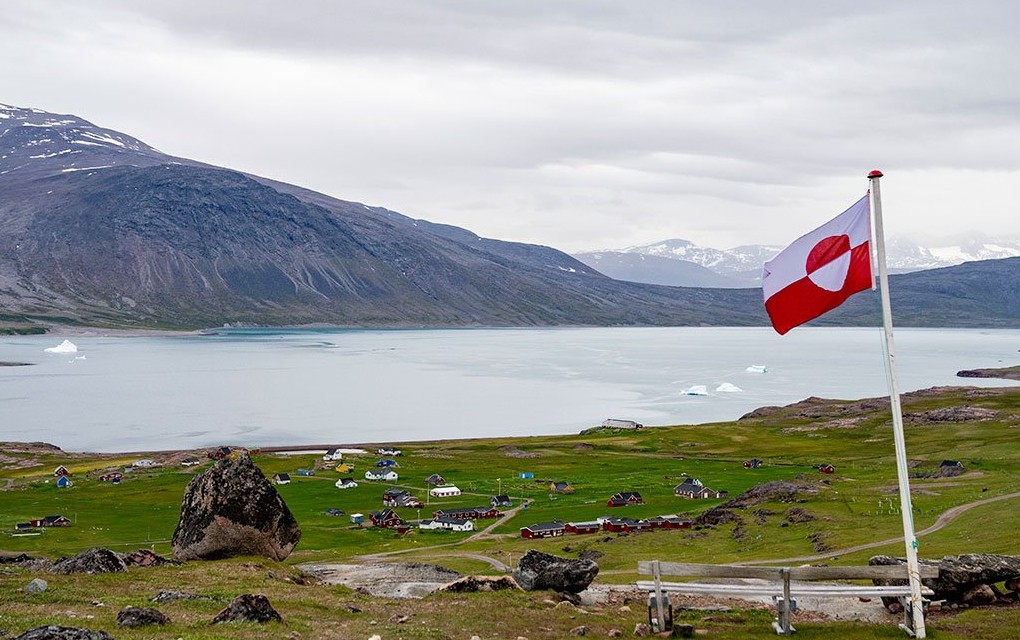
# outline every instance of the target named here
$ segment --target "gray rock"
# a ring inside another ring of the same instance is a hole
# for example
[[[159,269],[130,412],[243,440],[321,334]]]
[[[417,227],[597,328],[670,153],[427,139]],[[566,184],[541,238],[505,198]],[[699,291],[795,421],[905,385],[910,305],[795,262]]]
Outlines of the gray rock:
[[[939,560],[920,559],[920,564],[938,566],[939,576],[933,579],[923,579],[922,583],[935,591],[933,599],[957,603],[963,602],[964,595],[978,585],[991,585],[1015,578],[1020,578],[1020,556],[989,554],[962,554],[958,556],[947,556]],[[886,556],[874,556],[868,562],[872,565],[905,565],[905,559]],[[899,584],[906,584],[903,579]]]
[[[135,627],[153,625],[161,625],[169,623],[170,619],[164,614],[158,610],[153,608],[143,608],[128,606],[117,613],[117,625],[127,627]]]
[[[514,579],[521,588],[528,591],[547,589],[568,593],[578,593],[586,589],[598,573],[600,567],[592,560],[577,560],[553,556],[530,549],[519,561],[513,573]]]
[[[226,459],[220,460],[207,471],[195,477],[188,485],[182,503],[180,520],[174,533],[172,543],[173,554],[178,560],[219,559],[240,555],[260,555],[275,560],[283,560],[292,552],[300,538],[301,532],[296,520],[274,487],[246,454],[234,460]]]
[[[41,626],[32,628],[13,640],[113,640],[112,636],[103,631],[95,631],[85,628],[65,627],[55,625]]]
[[[267,597],[259,594],[244,594],[234,598],[226,607],[211,620],[213,624],[228,622],[255,622],[260,623],[275,622],[282,622],[282,617],[271,605]]]
[[[180,562],[166,558],[150,550],[144,549],[140,549],[133,552],[127,553],[121,556],[127,566],[153,566],[176,565],[182,564]]]
[[[47,590],[48,584],[45,580],[38,578],[33,578],[24,588],[24,592],[32,594],[36,594],[44,592]]]
[[[215,598],[210,597],[177,590],[162,590],[150,599],[152,602],[163,603],[178,600],[215,600]]]
[[[91,548],[72,557],[61,560],[55,563],[52,568],[53,572],[63,574],[79,573],[94,574],[126,571],[126,565],[120,555],[108,549],[98,548]]]

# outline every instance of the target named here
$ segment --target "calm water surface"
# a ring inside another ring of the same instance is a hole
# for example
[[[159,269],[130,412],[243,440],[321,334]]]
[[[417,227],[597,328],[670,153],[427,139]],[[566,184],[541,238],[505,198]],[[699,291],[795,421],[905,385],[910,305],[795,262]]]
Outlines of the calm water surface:
[[[636,420],[649,425],[690,424],[731,420],[759,406],[793,403],[809,396],[851,399],[887,394],[879,329],[800,328],[781,338],[767,328],[597,328],[593,329],[241,331],[205,336],[157,337],[72,337],[78,354],[51,354],[43,351],[62,342],[61,335],[0,338],[0,361],[32,362],[30,367],[0,367],[0,440],[47,441],[68,450],[133,451],[231,444],[253,446],[404,441],[447,438],[574,433],[611,417]],[[938,385],[1008,386],[1008,381],[959,379],[954,372],[967,368],[1011,366],[1020,362],[1020,330],[921,330],[899,329],[896,333],[897,373],[902,392]],[[708,396],[683,395],[684,390],[704,384]],[[766,365],[767,374],[745,371],[751,365]],[[716,391],[723,385],[733,385],[741,391]]]

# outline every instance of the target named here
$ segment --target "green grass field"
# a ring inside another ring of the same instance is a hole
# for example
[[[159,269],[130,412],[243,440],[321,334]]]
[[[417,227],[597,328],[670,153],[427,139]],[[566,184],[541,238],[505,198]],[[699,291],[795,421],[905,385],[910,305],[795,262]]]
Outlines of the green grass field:
[[[293,482],[277,488],[302,527],[302,541],[285,564],[250,558],[155,569],[137,569],[115,576],[46,576],[56,588],[31,598],[17,591],[31,576],[17,569],[0,571],[0,628],[17,630],[65,619],[68,609],[102,622],[124,604],[140,606],[138,594],[165,588],[193,588],[224,597],[257,588],[283,604],[286,630],[312,637],[333,637],[315,620],[323,616],[345,623],[349,633],[381,633],[359,615],[336,612],[354,601],[361,609],[387,608],[345,589],[262,578],[262,574],[296,575],[293,565],[308,561],[348,562],[363,554],[405,551],[395,559],[435,563],[467,573],[494,573],[489,564],[456,554],[482,554],[509,564],[530,548],[569,557],[585,549],[602,552],[600,582],[629,583],[636,579],[636,561],[643,559],[727,562],[809,557],[827,551],[826,564],[859,564],[876,554],[903,555],[902,528],[889,412],[874,403],[806,403],[737,422],[570,436],[404,443],[396,484],[429,502],[423,509],[397,509],[404,519],[428,518],[436,508],[483,505],[499,491],[530,505],[494,532],[501,535],[468,542],[468,533],[413,530],[403,537],[393,531],[352,525],[348,517],[325,515],[327,507],[362,513],[382,509],[381,494],[388,483],[366,481],[363,474],[379,458],[373,454],[349,455],[359,487],[339,491],[336,471],[320,468],[314,477],[297,477],[296,469],[315,467],[317,455],[256,454],[253,458],[267,476],[288,471]],[[22,451],[0,452],[0,548],[4,551],[54,558],[101,546],[122,552],[144,547],[167,555],[187,482],[212,462],[197,467],[165,466],[128,472],[119,486],[97,480],[103,470],[125,468],[135,457]],[[980,391],[954,390],[904,397],[916,531],[922,531],[947,510],[1020,492],[1020,388]],[[738,512],[743,524],[637,534],[601,534],[525,541],[518,534],[520,527],[547,520],[584,521],[607,515],[641,518],[665,514],[695,515],[724,501],[675,498],[672,488],[687,476],[734,496],[772,479],[798,481],[814,487],[791,503],[766,503]],[[458,629],[438,617],[449,616],[445,595],[386,605],[394,609],[414,609],[422,623],[393,630],[402,637],[469,637],[469,612],[491,614],[493,603],[507,599],[527,637],[560,637],[571,621],[539,623],[557,617],[536,593],[459,595]],[[1015,554],[1019,498],[1006,498],[966,510],[941,529],[920,538],[920,557],[980,552]],[[1018,637],[1020,614],[1012,607],[933,619],[931,637]],[[235,631],[198,631],[223,603],[174,603],[182,623],[172,637],[230,637]],[[706,623],[715,638],[772,634],[766,623],[750,623],[766,613],[744,612],[745,624],[720,620]],[[14,524],[57,513],[72,519],[71,527],[42,529],[18,536]],[[436,472],[465,492],[456,498],[428,499],[425,478]],[[931,421],[924,412],[956,407],[987,409],[987,418]],[[897,629],[843,624],[840,638],[903,637]],[[618,491],[639,491],[646,504],[610,509],[605,502]],[[643,602],[624,615],[626,624],[605,620],[605,633],[614,624],[628,633],[645,615]],[[936,477],[942,459],[961,460],[967,471],[956,478]],[[832,623],[798,625],[800,638],[835,633]],[[52,471],[60,463],[72,470],[73,487],[57,489]],[[549,492],[550,482],[568,480],[575,493],[562,495]],[[790,523],[785,516],[792,506],[805,510],[813,519]],[[844,548],[884,541],[894,541],[865,551],[838,553]],[[237,631],[236,635],[279,637],[280,630]],[[754,456],[766,462],[761,469],[744,469],[741,461]],[[822,475],[814,467],[827,462],[837,467],[833,475]],[[85,605],[110,593],[108,608]],[[117,637],[147,637],[125,629]],[[237,579],[252,570],[254,581]]]

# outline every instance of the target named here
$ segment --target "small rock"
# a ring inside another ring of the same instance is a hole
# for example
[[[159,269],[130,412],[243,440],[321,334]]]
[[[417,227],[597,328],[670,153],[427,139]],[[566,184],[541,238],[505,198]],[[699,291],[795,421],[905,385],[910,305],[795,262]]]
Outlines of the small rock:
[[[614,628],[609,630],[607,635],[610,637],[621,637],[623,636],[623,632],[619,629]]]
[[[239,621],[265,623],[273,621],[282,622],[282,618],[279,613],[274,610],[266,596],[258,594],[243,594],[236,597],[219,613],[212,620],[213,624]]]
[[[352,613],[361,613],[362,609],[353,605],[349,605],[344,608],[349,612]]]
[[[370,636],[368,640],[382,640],[380,635],[376,634],[371,636]]]
[[[297,631],[292,631],[288,636],[288,640],[299,640],[302,638],[301,634]]]
[[[637,637],[647,637],[651,632],[650,626],[646,623],[637,623],[634,628],[633,635]]]
[[[559,602],[555,605],[554,609],[563,609],[565,608],[576,609],[575,605],[572,602],[564,600],[564,601]]]
[[[694,638],[695,632],[693,625],[689,624],[684,624],[673,624],[672,637],[679,638]]]
[[[623,605],[618,608],[618,612],[624,613],[628,613],[632,611],[631,607],[628,605]]]
[[[117,625],[127,627],[135,627],[151,625],[161,625],[169,623],[170,619],[164,614],[158,610],[153,608],[143,608],[128,606],[117,613]]]
[[[994,590],[988,584],[979,584],[964,593],[961,600],[963,604],[970,606],[975,606],[992,604],[997,600],[997,596]]]
[[[25,593],[35,594],[44,592],[47,590],[48,584],[45,580],[38,578],[33,578],[24,588]]]
[[[410,616],[406,615],[399,614],[395,614],[388,619],[388,623],[403,624],[410,620]]]
[[[584,625],[580,625],[571,629],[569,632],[571,636],[584,636],[590,633],[590,629]]]

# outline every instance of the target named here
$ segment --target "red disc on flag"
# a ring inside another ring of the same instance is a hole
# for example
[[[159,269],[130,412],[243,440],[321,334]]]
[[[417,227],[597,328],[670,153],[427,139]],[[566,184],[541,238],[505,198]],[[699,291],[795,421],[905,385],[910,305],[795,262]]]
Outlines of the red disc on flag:
[[[805,267],[808,278],[815,284],[821,288],[830,291],[838,291],[842,289],[849,271],[851,246],[849,236],[844,235],[825,237],[816,244],[809,253],[806,260]]]

